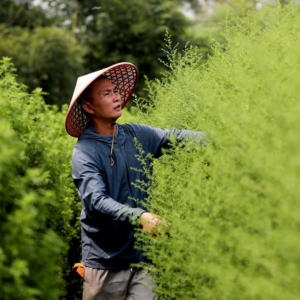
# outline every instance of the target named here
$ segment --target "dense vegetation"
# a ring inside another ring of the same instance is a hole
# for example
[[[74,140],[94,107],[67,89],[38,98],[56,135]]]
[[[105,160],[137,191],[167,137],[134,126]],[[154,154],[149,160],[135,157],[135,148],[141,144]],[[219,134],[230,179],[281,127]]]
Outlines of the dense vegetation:
[[[0,247],[0,291],[1,299],[58,299],[65,288],[62,275],[64,269],[71,269],[66,264],[68,245],[72,240],[73,235],[78,235],[76,228],[79,222],[72,223],[77,217],[79,203],[76,198],[70,176],[71,147],[74,141],[66,136],[63,124],[65,110],[59,113],[56,108],[45,105],[42,96],[41,90],[36,90],[32,94],[28,94],[24,86],[17,84],[13,68],[8,58],[0,63],[0,121],[1,131],[0,140],[0,234],[1,238]]]
[[[145,101],[137,99],[137,110],[133,120],[154,126],[169,128],[173,127],[204,131],[207,136],[206,147],[190,144],[183,148],[179,145],[154,162],[153,184],[150,195],[151,209],[169,221],[171,225],[154,239],[138,233],[154,263],[153,274],[157,280],[157,291],[163,299],[298,299],[300,295],[298,282],[300,257],[299,226],[300,163],[299,156],[300,139],[299,66],[300,16],[298,7],[292,4],[285,7],[266,8],[239,19],[227,18],[227,27],[223,30],[222,43],[214,42],[213,55],[204,65],[197,49],[191,47],[182,52],[175,49],[168,40],[166,51],[168,68],[163,78],[149,83],[149,98]],[[79,221],[80,203],[70,177],[71,154],[75,139],[68,137],[64,130],[65,106],[61,110],[45,104],[41,89],[29,93],[25,86],[16,81],[15,71],[8,58],[0,62],[0,291],[1,299],[80,299],[80,280],[71,273],[71,266],[80,258]],[[123,122],[133,118],[126,110]]]
[[[153,106],[148,108],[141,121],[154,126],[185,128],[204,131],[207,135],[207,146],[178,148],[171,153],[154,162],[154,186],[151,197],[151,209],[172,223],[167,232],[154,240],[144,237],[148,242],[148,250],[155,266],[153,271],[158,283],[158,291],[164,299],[299,299],[300,287],[296,282],[299,277],[300,247],[299,239],[300,227],[299,209],[300,181],[299,136],[300,128],[299,75],[300,59],[299,50],[300,44],[300,16],[298,6],[291,5],[282,9],[276,8],[263,10],[231,25],[223,32],[227,42],[226,46],[215,44],[214,55],[205,66],[201,65],[193,49],[187,50],[184,57],[178,59],[173,52],[169,53],[170,61],[170,70],[163,81],[150,84]]]

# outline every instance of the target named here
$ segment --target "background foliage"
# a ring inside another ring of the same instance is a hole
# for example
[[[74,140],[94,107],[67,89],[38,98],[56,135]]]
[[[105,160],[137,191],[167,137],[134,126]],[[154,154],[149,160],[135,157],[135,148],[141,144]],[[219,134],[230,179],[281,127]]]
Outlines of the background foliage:
[[[77,221],[79,202],[76,201],[75,192],[69,175],[70,171],[71,149],[74,141],[66,136],[63,125],[63,121],[65,110],[61,114],[56,108],[45,105],[42,97],[41,90],[35,90],[32,94],[28,94],[25,87],[16,82],[13,68],[8,58],[0,62],[0,118],[1,122],[0,171],[0,288],[1,299],[58,299],[60,295],[64,294],[66,289],[63,279],[63,270],[67,274],[70,268],[67,264],[68,245],[72,240],[73,236],[78,237]],[[72,224],[75,219],[76,223]]]
[[[299,186],[300,171],[299,148],[299,71],[300,58],[298,53],[300,18],[298,6],[294,4],[257,10],[250,4],[250,10],[256,11],[247,15],[236,3],[231,5],[233,18],[228,15],[223,25],[216,22],[217,12],[207,15],[204,27],[217,34],[212,49],[208,43],[181,50],[173,46],[169,37],[162,58],[167,56],[163,77],[148,84],[148,97],[136,98],[138,110],[125,111],[119,122],[136,121],[158,127],[200,130],[206,132],[208,144],[204,147],[191,144],[183,148],[179,146],[154,162],[154,171],[150,210],[170,221],[170,227],[155,239],[138,233],[154,263],[153,272],[158,284],[157,291],[163,299],[298,299],[300,294],[298,282],[299,274]],[[41,88],[31,92],[16,80],[16,71],[6,57],[0,64],[0,289],[1,299],[81,299],[81,282],[71,270],[72,265],[80,260],[79,201],[70,176],[71,153],[75,140],[67,136],[64,129],[65,106],[59,108],[45,104]],[[10,27],[2,24],[0,49],[10,52],[15,61],[20,60],[18,76],[32,82],[30,89],[42,78],[42,69],[50,71],[49,80],[58,80],[59,72],[69,76],[85,67],[81,60],[89,50],[78,46],[78,36],[90,15],[70,14],[64,11],[69,8],[56,0],[52,11],[32,6],[14,6],[7,0],[2,5],[8,5],[10,16],[18,9],[28,12],[11,19],[4,13],[2,20],[11,20]],[[61,60],[66,67],[62,73],[62,67],[52,73],[51,61]],[[212,53],[206,64],[199,53]],[[186,34],[200,33],[193,24]],[[35,15],[38,24],[29,22],[31,14]],[[223,13],[228,2],[219,8]],[[63,28],[49,28],[49,24],[55,26]],[[32,62],[39,62],[41,69]],[[67,89],[69,77],[63,89]]]
[[[249,0],[246,7],[243,0],[237,0],[209,2],[194,0],[153,0],[149,1],[139,0],[70,0],[66,1],[58,0],[2,0],[0,14],[0,58],[4,56],[12,57],[13,62],[17,68],[19,82],[26,84],[32,90],[37,87],[41,87],[48,95],[45,99],[46,103],[62,105],[70,101],[77,77],[121,61],[130,61],[137,65],[140,73],[140,81],[136,93],[147,98],[147,94],[144,90],[145,75],[150,79],[160,78],[163,68],[158,59],[167,59],[163,50],[164,36],[167,29],[174,43],[179,43],[178,49],[183,49],[187,41],[198,46],[198,55],[202,57],[204,63],[208,55],[212,54],[211,43],[211,38],[220,39],[219,33],[228,13],[243,15],[245,9],[255,9],[255,0]]]
[[[267,9],[230,23],[224,32],[227,45],[215,43],[214,54],[205,65],[201,65],[194,49],[188,49],[182,58],[171,49],[169,53],[169,70],[164,79],[150,84],[150,88],[153,105],[147,106],[147,112],[140,121],[158,127],[174,127],[205,131],[209,144],[205,147],[195,147],[177,148],[154,163],[154,186],[152,190],[150,209],[162,216],[171,223],[166,233],[154,239],[141,235],[155,266],[153,272],[158,284],[157,290],[162,299],[299,299],[300,291],[298,283],[300,255],[299,229],[300,161],[299,156],[300,106],[298,98],[300,92],[299,81],[300,57],[298,51],[300,18],[299,9],[295,4],[282,8]]]
[[[83,74],[83,59],[84,49],[80,47],[75,38],[62,29],[53,27],[38,27],[33,30],[29,30],[25,28],[17,27],[5,28],[7,27],[0,27],[0,39],[6,43],[0,43],[0,54],[4,56],[11,57],[13,62],[18,68],[18,78],[19,82],[26,83],[30,90],[40,87],[47,93],[44,97],[47,103],[59,105],[69,102],[75,86],[75,78]]]

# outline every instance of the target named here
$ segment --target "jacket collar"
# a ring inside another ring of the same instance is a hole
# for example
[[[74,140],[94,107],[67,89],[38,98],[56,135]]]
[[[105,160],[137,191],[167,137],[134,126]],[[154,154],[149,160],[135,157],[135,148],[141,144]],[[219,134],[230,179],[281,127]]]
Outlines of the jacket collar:
[[[111,144],[113,135],[102,135],[97,132],[94,128],[90,122],[86,123],[86,128],[79,138],[79,140],[86,139],[92,140],[108,144]],[[114,143],[117,144],[121,145],[125,144],[126,139],[126,135],[122,125],[116,124],[116,133],[114,139]]]

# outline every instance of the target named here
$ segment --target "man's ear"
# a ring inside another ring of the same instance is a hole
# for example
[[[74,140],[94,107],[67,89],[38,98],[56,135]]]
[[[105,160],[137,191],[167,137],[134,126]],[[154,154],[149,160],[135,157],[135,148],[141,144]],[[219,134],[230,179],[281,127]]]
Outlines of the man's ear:
[[[82,103],[82,107],[87,113],[92,114],[94,114],[94,112],[92,108],[90,107],[89,103],[85,102]]]

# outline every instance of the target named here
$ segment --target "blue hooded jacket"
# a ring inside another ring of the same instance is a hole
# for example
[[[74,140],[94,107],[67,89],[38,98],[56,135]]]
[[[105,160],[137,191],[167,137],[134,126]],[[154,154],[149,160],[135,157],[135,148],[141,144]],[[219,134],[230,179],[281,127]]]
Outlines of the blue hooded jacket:
[[[113,156],[114,163],[111,167],[110,156],[113,136],[100,135],[89,123],[73,149],[72,170],[72,176],[82,202],[81,221],[82,249],[82,259],[85,266],[100,269],[113,269],[118,270],[130,268],[132,263],[137,263],[144,260],[141,251],[135,248],[134,228],[131,221],[136,219],[146,210],[141,203],[147,196],[146,192],[137,187],[134,183],[144,182],[146,183],[150,180],[141,172],[142,164],[138,157],[143,153],[150,168],[150,159],[148,153],[155,158],[161,156],[161,149],[167,145],[170,136],[174,134],[178,140],[182,140],[187,136],[191,136],[191,131],[174,129],[172,130],[160,129],[138,124],[131,123],[123,125],[116,124],[116,132],[113,145]],[[196,136],[202,135],[201,131],[197,132]],[[137,147],[136,140],[139,146]]]

